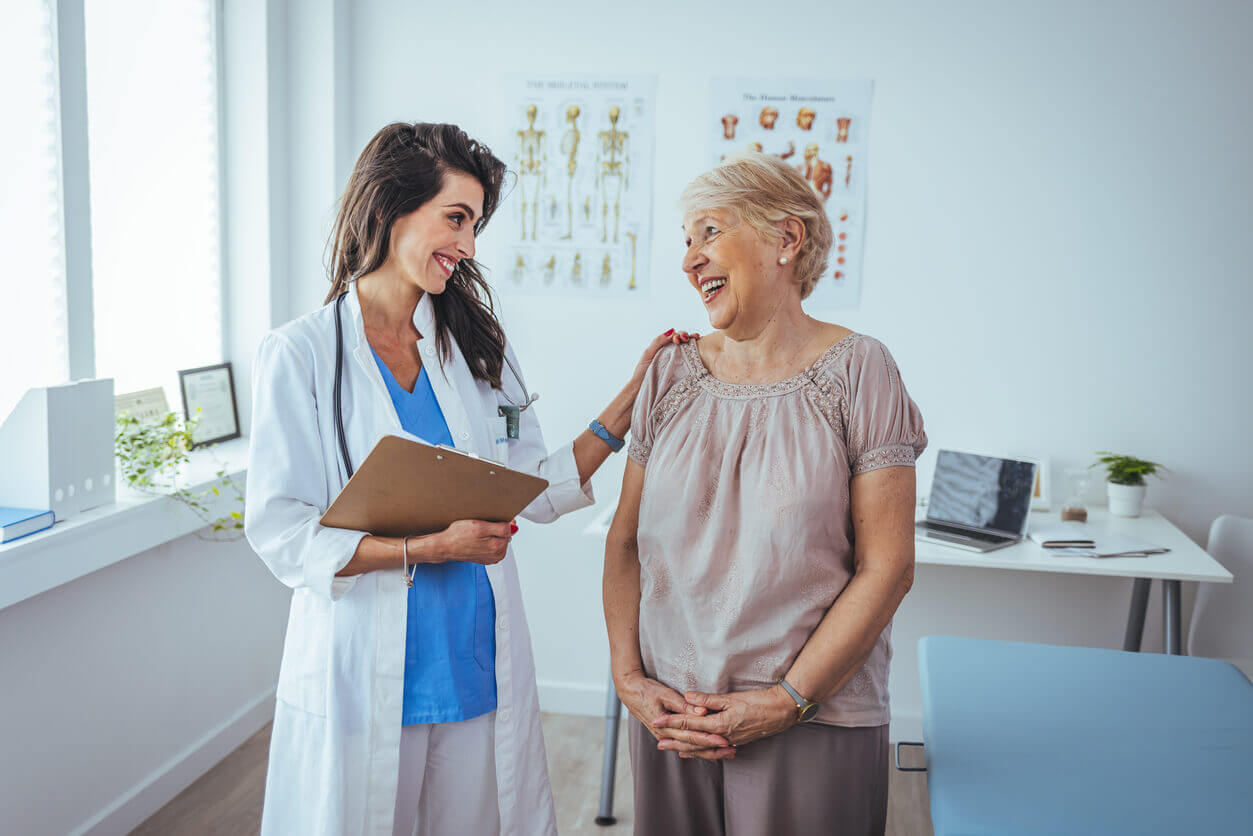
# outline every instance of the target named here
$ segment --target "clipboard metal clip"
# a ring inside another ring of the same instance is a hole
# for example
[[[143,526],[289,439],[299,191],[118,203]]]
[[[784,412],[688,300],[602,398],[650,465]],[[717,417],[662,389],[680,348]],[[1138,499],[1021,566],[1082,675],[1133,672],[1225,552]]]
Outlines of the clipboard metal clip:
[[[470,451],[460,449],[444,444],[433,445],[438,449],[475,460],[497,465],[503,468],[507,468],[507,465],[499,461],[482,456]]]
[[[433,445],[438,449],[465,456],[474,459],[479,459],[479,456],[472,452],[458,449],[452,446],[444,444]]]

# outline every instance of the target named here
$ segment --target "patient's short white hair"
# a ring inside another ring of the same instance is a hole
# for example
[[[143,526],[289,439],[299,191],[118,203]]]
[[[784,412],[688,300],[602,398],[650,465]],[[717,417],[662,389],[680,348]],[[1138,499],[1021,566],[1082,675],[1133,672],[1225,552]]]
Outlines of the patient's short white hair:
[[[788,217],[795,217],[804,224],[805,235],[795,261],[795,274],[802,300],[808,297],[817,281],[826,272],[833,234],[822,200],[798,171],[778,157],[758,152],[749,152],[726,158],[724,162],[695,178],[681,193],[680,206],[684,217],[695,211],[724,210],[732,212],[738,220],[749,224],[766,240],[781,240],[778,224]]]

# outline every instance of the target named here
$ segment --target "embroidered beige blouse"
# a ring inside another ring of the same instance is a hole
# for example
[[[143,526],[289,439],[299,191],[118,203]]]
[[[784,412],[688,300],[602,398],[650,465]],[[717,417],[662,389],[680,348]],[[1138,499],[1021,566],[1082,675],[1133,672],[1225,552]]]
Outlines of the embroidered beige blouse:
[[[787,380],[763,385],[728,384],[711,376],[693,343],[663,348],[653,361],[635,405],[629,455],[646,468],[637,534],[641,567],[640,644],[646,673],[675,689],[721,693],[772,686],[787,673],[805,642],[853,575],[853,530],[848,489],[852,476],[887,466],[912,466],[927,444],[921,414],[907,393],[891,355],[878,340],[854,333],[832,346],[809,369]],[[868,726],[888,723],[887,669],[891,654],[890,625],[878,639],[867,662],[840,692],[823,702],[816,720],[833,725]]]

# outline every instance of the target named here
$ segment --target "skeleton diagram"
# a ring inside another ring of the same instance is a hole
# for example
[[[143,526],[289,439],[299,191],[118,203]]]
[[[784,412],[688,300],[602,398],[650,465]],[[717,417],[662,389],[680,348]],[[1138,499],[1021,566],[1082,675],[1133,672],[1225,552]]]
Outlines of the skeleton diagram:
[[[829,198],[832,186],[833,174],[832,165],[818,158],[818,144],[812,143],[805,146],[803,157],[803,162],[799,168],[802,175],[814,190],[825,201]]]
[[[516,158],[519,172],[518,185],[521,198],[522,228],[522,240],[527,240],[527,211],[529,205],[531,212],[531,241],[536,240],[536,229],[540,191],[544,179],[546,159],[545,144],[545,131],[535,129],[537,107],[532,104],[527,107],[526,112],[528,127],[517,132],[518,142],[518,153]]]
[[[570,105],[566,111],[566,120],[570,125],[569,129],[563,134],[561,142],[561,151],[567,158],[567,233],[563,236],[563,240],[572,240],[573,208],[573,184],[578,164],[577,155],[581,135],[577,126],[577,119],[581,113],[578,105]]]
[[[635,278],[636,260],[636,248],[637,236],[632,232],[629,231],[625,233],[631,244],[631,271],[628,286],[628,290],[634,290],[637,286]]]
[[[618,242],[622,195],[629,187],[629,134],[616,128],[621,113],[617,106],[610,106],[608,113],[610,125],[608,130],[599,132],[597,152],[597,180],[602,202],[602,244],[608,240],[608,209],[612,198],[614,213],[613,243]]]

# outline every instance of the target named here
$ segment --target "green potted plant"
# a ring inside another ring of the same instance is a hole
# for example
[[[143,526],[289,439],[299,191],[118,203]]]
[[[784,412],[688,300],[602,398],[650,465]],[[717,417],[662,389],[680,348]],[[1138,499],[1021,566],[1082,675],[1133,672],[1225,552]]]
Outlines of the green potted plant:
[[[1106,470],[1106,485],[1110,513],[1116,516],[1129,517],[1138,517],[1141,511],[1146,490],[1145,476],[1155,475],[1167,469],[1161,464],[1125,455],[1115,454],[1105,451],[1099,451],[1097,461],[1091,467],[1104,466]]]
[[[235,540],[243,537],[244,486],[230,477],[225,466],[219,466],[215,474],[220,486],[212,484],[202,491],[194,491],[180,485],[180,468],[188,462],[192,443],[192,431],[199,420],[199,415],[188,420],[173,411],[156,420],[142,421],[125,412],[116,415],[115,452],[121,474],[129,486],[141,491],[169,496],[187,506],[211,529],[211,533],[196,532],[202,540]],[[215,502],[225,490],[230,500],[225,515],[215,516]]]

